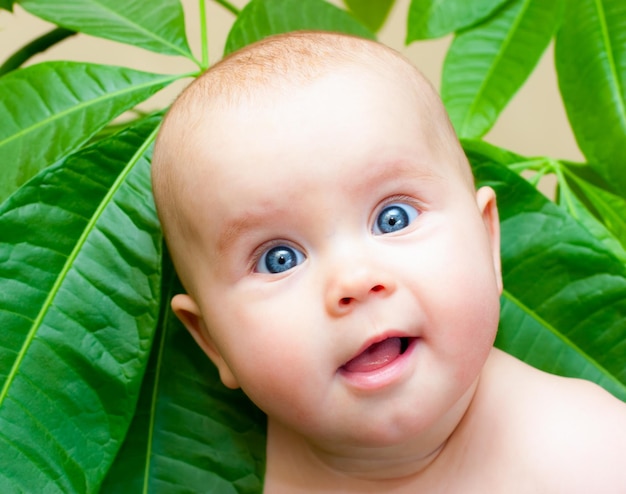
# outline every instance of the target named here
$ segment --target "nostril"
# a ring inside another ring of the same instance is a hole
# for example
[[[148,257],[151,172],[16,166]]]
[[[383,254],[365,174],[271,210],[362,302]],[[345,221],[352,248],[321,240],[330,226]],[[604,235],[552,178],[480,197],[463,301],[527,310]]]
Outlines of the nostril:
[[[373,287],[372,287],[371,291],[374,292],[378,292],[384,290],[384,287],[381,285],[377,285]]]
[[[341,306],[345,306],[350,304],[352,299],[349,297],[344,297],[340,299],[339,303]]]

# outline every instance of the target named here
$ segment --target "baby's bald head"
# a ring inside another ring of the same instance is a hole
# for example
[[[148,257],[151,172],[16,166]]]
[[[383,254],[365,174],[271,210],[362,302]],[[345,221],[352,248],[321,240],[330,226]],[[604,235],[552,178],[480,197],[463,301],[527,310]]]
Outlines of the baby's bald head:
[[[217,115],[227,111],[240,112],[276,101],[295,88],[304,88],[327,75],[340,71],[348,67],[359,67],[360,73],[386,79],[393,85],[399,81],[411,88],[414,97],[406,104],[413,104],[429,129],[427,133],[433,147],[445,149],[453,154],[460,174],[473,187],[471,172],[439,97],[427,80],[399,53],[379,43],[341,34],[314,32],[296,32],[267,38],[233,53],[212,67],[187,87],[173,104],[164,121],[156,144],[153,161],[153,189],[158,212],[173,257],[183,283],[189,277],[182,258],[190,256],[183,244],[195,235],[190,215],[194,213],[190,189],[194,184],[196,167],[216,166],[205,157],[211,153],[209,148],[201,159],[194,159],[193,150],[203,138],[197,134],[209,132],[212,125],[220,125]],[[334,117],[330,113],[327,120],[331,126]],[[228,184],[221,183],[217,186],[227,188]],[[355,78],[354,84],[359,85],[359,79]],[[238,129],[233,127],[232,132],[237,133]]]

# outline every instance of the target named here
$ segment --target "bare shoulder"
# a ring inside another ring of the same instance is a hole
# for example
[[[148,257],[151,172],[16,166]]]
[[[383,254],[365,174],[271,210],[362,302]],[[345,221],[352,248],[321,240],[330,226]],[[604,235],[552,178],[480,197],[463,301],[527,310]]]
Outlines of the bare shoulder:
[[[626,403],[619,400],[599,386],[584,380],[559,377],[539,371],[510,356],[495,350],[486,368],[487,387],[492,399],[506,399],[505,414],[510,424],[510,444],[520,452],[520,459],[537,477],[538,483],[552,485],[559,492],[567,487],[563,492],[589,492],[626,493]]]

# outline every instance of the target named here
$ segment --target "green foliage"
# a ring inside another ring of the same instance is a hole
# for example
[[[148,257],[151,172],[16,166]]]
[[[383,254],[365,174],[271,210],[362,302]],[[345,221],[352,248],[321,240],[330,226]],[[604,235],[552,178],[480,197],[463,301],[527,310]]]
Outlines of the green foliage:
[[[395,0],[344,0],[344,3],[355,18],[361,22],[373,32],[378,32],[383,25],[393,5]]]
[[[105,66],[75,62],[50,62],[32,66],[11,72],[0,79],[0,94],[12,95],[4,99],[0,109],[0,151],[4,159],[0,163],[0,172],[4,178],[0,187],[0,200],[4,199],[17,188],[41,170],[74,151],[114,118],[142,101],[179,77],[151,74],[121,67]],[[59,133],[59,129],[72,129],[72,132]],[[47,143],[38,146],[32,143]]]
[[[115,456],[134,413],[134,407],[150,349],[159,310],[161,235],[149,191],[149,150],[159,118],[152,118],[111,138],[83,149],[40,173],[6,201],[0,210],[0,228],[2,232],[0,275],[3,281],[0,301],[2,324],[0,414],[0,465],[0,483],[4,492],[37,492],[53,482],[61,492],[93,492],[101,482]]]
[[[20,0],[20,6],[37,16],[63,27],[87,34],[136,46],[167,55],[179,55],[189,58],[193,58],[186,39],[182,6],[178,0],[159,0],[158,7],[151,7],[143,0],[66,0],[62,2],[52,2],[44,0]]]
[[[514,165],[524,159],[509,153],[505,154],[482,142],[466,141],[465,147],[478,183],[492,186],[497,192],[502,238],[501,250],[504,285],[502,300],[502,316],[496,345],[539,368],[559,375],[575,375],[599,383],[621,399],[626,401],[626,367],[623,362],[626,355],[626,265],[567,212],[537,192],[530,184],[502,165]]]
[[[180,289],[165,253],[152,201],[149,177],[151,149],[162,112],[110,128],[111,121],[169,84],[191,74],[161,75],[126,68],[60,60],[12,70],[0,78],[0,170],[0,309],[0,492],[260,492],[264,481],[265,418],[241,393],[227,390],[219,383],[216,371],[171,314],[168,301]],[[441,93],[461,136],[479,183],[493,186],[498,193],[502,232],[502,255],[505,287],[498,346],[540,368],[559,374],[588,378],[626,400],[626,168],[626,7],[623,0],[546,1],[542,0],[412,0],[408,14],[407,42],[455,32],[445,65]],[[575,137],[589,163],[566,163],[554,158],[524,158],[480,140],[527,78],[549,42],[555,38],[559,86]],[[195,60],[185,37],[183,12],[179,1],[115,0],[22,0],[19,5],[63,28],[185,58],[199,69],[209,62]],[[298,29],[338,30],[373,38],[393,2],[345,1],[353,15],[322,0],[252,0],[240,11],[225,0],[216,1],[237,17],[226,42],[226,53],[267,35]],[[559,184],[556,203],[547,199],[518,174],[523,171],[556,175]],[[14,1],[0,0],[0,9],[11,10]],[[204,19],[198,21],[206,41]]]
[[[414,41],[435,38],[459,31],[483,20],[504,4],[508,0],[477,0],[469,2],[461,2],[457,0],[422,0],[412,2],[408,13],[407,36],[406,40],[407,44]]]
[[[330,4],[316,0],[251,0],[241,12],[233,25],[226,42],[225,49],[225,55],[251,43],[259,40],[269,35],[304,29],[316,30],[339,31],[373,39],[374,35],[351,17],[344,11]]]
[[[222,386],[216,370],[190,336],[178,322],[167,304],[163,304],[162,323],[158,330],[136,412],[126,441],[102,488],[102,492],[169,492],[173,485],[184,486],[188,492],[251,493],[260,492],[262,487],[265,451],[265,416],[239,391],[232,391]],[[163,300],[171,300],[173,295],[182,291],[166,255],[164,262]]]
[[[13,8],[13,6],[16,2],[16,0],[0,0],[0,9],[2,9],[7,10],[12,12]]]
[[[532,71],[553,35],[560,19],[562,0],[512,0],[488,19],[471,29],[458,33],[447,54],[444,66],[441,91],[444,102],[459,136],[465,138],[480,138],[493,126],[498,116]]]
[[[620,0],[581,0],[576,2],[566,2],[563,24],[557,35],[555,59],[560,89],[568,116],[579,146],[591,166],[623,195],[626,195],[626,174],[624,170],[624,158],[626,154],[626,3]]]

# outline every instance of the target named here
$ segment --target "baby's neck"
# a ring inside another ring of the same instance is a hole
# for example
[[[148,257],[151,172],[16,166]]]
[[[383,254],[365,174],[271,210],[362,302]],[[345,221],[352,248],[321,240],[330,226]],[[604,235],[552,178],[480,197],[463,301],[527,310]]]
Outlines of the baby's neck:
[[[403,493],[402,486],[414,485],[422,477],[427,477],[430,470],[439,469],[445,461],[447,446],[469,410],[476,387],[472,388],[451,415],[428,431],[415,438],[409,438],[401,444],[383,447],[341,447],[335,443],[328,445],[313,444],[270,418],[268,424],[266,492],[271,494],[321,491],[326,492],[384,492],[394,488]]]

